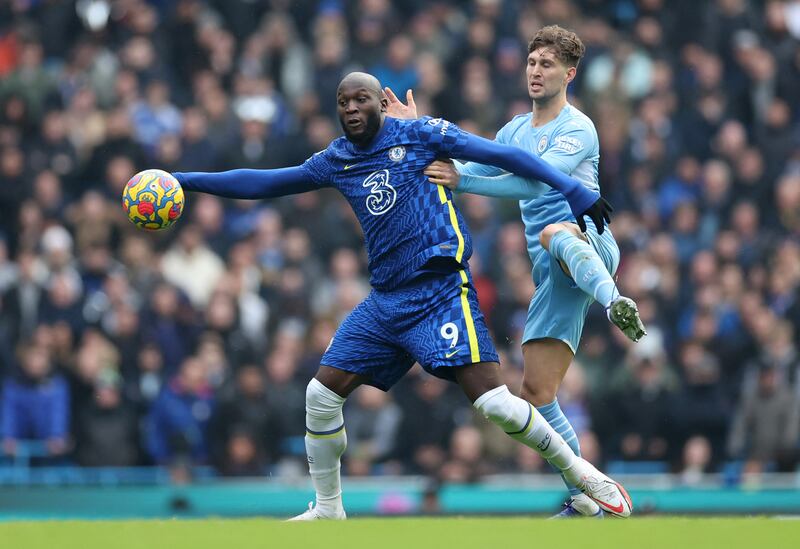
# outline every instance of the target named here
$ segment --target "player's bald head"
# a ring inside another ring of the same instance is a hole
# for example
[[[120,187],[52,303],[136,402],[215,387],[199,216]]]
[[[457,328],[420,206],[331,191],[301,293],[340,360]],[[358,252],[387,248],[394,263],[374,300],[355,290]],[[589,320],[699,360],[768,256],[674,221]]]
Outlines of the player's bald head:
[[[388,101],[381,89],[380,81],[372,75],[361,72],[352,72],[345,76],[340,83],[337,90],[337,113],[342,127],[347,138],[356,144],[364,144],[369,142],[377,133],[382,126]]]
[[[348,74],[341,80],[337,89],[337,93],[345,89],[366,89],[375,93],[378,97],[382,97],[382,87],[378,79],[374,76],[370,74],[362,72],[352,72]]]

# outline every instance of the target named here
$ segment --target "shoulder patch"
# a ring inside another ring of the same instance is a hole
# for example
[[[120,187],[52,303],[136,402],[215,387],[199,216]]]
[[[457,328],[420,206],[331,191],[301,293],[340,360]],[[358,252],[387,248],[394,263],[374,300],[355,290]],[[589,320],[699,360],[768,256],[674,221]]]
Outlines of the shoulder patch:
[[[582,150],[585,146],[583,142],[579,139],[568,135],[561,135],[554,138],[553,150],[560,150],[570,154],[574,154]]]

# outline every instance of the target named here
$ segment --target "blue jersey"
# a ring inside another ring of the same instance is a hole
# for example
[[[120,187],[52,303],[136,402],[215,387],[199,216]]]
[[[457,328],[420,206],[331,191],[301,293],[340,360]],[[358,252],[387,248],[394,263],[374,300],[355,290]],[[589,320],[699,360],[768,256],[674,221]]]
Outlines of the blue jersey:
[[[426,262],[435,257],[448,257],[465,266],[472,252],[471,238],[461,214],[453,204],[451,192],[427,181],[422,170],[437,157],[458,157],[466,144],[467,134],[453,124],[441,119],[426,117],[415,120],[402,120],[387,117],[380,131],[367,147],[362,148],[343,137],[336,139],[327,148],[308,159],[302,166],[318,186],[332,186],[341,192],[351,205],[363,229],[369,261],[370,281],[372,286],[381,290],[396,288],[415,274]]]
[[[516,116],[497,132],[496,142],[517,147],[535,154],[552,166],[580,181],[585,187],[593,191],[599,191],[598,173],[599,155],[599,143],[597,133],[593,123],[586,115],[572,105],[567,104],[555,119],[540,127],[532,127],[532,113]],[[540,273],[548,261],[547,256],[539,241],[540,232],[549,224],[565,221],[574,222],[574,217],[563,194],[543,184],[535,186],[529,181],[525,188],[532,190],[528,198],[520,200],[521,217],[525,227],[528,250],[533,266],[534,281],[541,281]],[[497,176],[506,173],[496,167],[473,163],[469,163],[459,169],[463,176]],[[508,189],[523,188],[517,176],[504,176],[502,185]],[[463,188],[469,192],[478,192],[476,188],[468,183]],[[503,196],[499,183],[497,191],[493,196]],[[478,186],[487,188],[486,182],[481,182]]]
[[[453,157],[491,164],[526,177],[546,181],[563,192],[572,211],[579,215],[596,203],[599,195],[527,152],[468,134],[445,120],[426,117],[415,120],[386,119],[377,135],[363,148],[341,137],[299,166],[270,170],[233,170],[216,174],[175,172],[175,176],[187,191],[207,192],[220,196],[255,199],[281,196],[332,186],[347,198],[364,231],[373,291],[342,323],[323,359],[323,364],[365,375],[373,385],[387,390],[416,361],[433,373],[447,379],[455,379],[454,366],[498,359],[486,328],[466,264],[473,247],[462,216],[454,206],[449,189],[429,183],[422,170],[437,157]],[[433,264],[435,258],[447,258],[449,265]]]

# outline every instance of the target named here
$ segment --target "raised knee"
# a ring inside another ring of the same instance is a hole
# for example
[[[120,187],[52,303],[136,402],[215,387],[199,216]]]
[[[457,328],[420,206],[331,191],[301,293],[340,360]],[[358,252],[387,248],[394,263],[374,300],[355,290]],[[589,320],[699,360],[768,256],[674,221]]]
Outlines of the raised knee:
[[[535,384],[527,382],[523,382],[520,395],[523,399],[531,403],[536,407],[544,406],[554,401],[557,393],[557,387],[547,387],[540,384]]]
[[[560,223],[555,223],[547,225],[541,232],[539,239],[540,243],[544,248],[549,250],[551,240],[556,233],[562,230],[566,230],[565,224]]]

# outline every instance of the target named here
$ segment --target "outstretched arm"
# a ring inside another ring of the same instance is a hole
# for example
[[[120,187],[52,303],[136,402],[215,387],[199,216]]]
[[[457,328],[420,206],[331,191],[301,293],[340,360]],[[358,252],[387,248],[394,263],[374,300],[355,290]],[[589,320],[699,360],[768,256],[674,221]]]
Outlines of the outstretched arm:
[[[583,216],[587,215],[592,219],[600,234],[604,229],[604,221],[609,221],[610,206],[598,193],[587,188],[578,181],[568,176],[531,153],[515,147],[500,144],[462,131],[466,137],[458,157],[466,160],[493,165],[528,179],[538,180],[556,189],[564,195],[582,231],[587,230]]]
[[[455,192],[476,194],[499,198],[522,200],[528,200],[540,196],[549,191],[550,187],[541,182],[527,179],[511,174],[506,174],[490,177],[460,173],[463,165],[447,160],[436,160],[424,169],[424,173],[432,183],[444,186]],[[473,162],[472,166],[482,166]]]
[[[465,192],[474,194],[519,200],[531,200],[544,194],[551,189],[544,183],[527,179],[511,174],[505,174],[493,177],[469,175],[461,175],[457,192],[461,193]]]
[[[239,169],[216,173],[196,172],[179,172],[173,173],[185,191],[203,192],[227,198],[246,199],[258,199],[275,197],[301,193],[320,188],[318,184],[314,182],[308,171],[302,166],[267,170]]]

